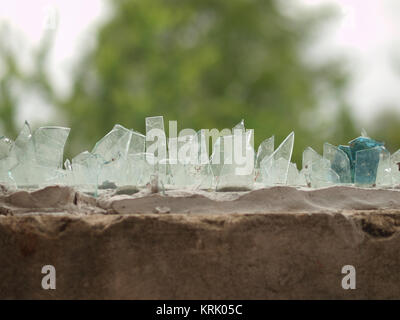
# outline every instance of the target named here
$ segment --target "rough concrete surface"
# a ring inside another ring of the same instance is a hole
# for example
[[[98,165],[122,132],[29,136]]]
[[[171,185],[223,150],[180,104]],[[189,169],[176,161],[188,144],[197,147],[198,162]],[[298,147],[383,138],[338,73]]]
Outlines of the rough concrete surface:
[[[0,299],[331,299],[400,299],[400,193],[396,190],[368,190],[340,187],[310,191],[280,187],[244,193],[199,194],[181,193],[122,196],[105,193],[96,199],[64,187],[50,187],[37,191],[4,191],[0,197]],[[53,265],[56,269],[56,290],[42,290],[41,283],[44,276],[41,272],[43,265]],[[356,270],[356,290],[344,290],[341,285],[344,276],[341,272],[343,265],[353,265]]]

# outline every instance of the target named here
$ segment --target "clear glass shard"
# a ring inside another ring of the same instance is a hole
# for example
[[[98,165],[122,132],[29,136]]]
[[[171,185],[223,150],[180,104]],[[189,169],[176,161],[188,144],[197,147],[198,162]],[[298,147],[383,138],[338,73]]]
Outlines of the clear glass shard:
[[[79,187],[81,191],[97,194],[98,178],[101,166],[103,160],[97,155],[95,155],[87,151],[84,151],[73,158],[71,166],[72,167],[74,184]]]
[[[299,173],[296,184],[298,186],[304,187],[308,186],[305,174],[303,168]]]
[[[361,133],[361,137],[369,138],[369,136],[367,132],[364,128],[362,128]]]
[[[256,158],[256,162],[255,166],[256,168],[260,168],[260,164],[263,159],[268,157],[271,156],[274,151],[274,136],[271,137],[262,141],[258,148]]]
[[[164,125],[164,121],[162,116],[156,116],[154,117],[148,117],[145,119],[146,127],[146,153],[152,153],[156,159],[167,159],[167,145],[165,132]]]
[[[304,187],[308,185],[307,184],[304,173],[303,171],[299,171],[296,164],[294,163],[290,163],[289,168],[288,174],[288,178],[287,185],[292,186],[300,187]]]
[[[178,138],[173,138],[169,139],[169,155],[173,154],[172,149],[177,149],[178,159],[170,162],[169,166],[171,174],[171,184],[176,187],[187,187],[193,189],[207,189],[212,187],[213,179],[211,168],[209,163],[204,132],[199,131],[194,135],[181,136]]]
[[[174,184],[173,176],[172,178],[171,165],[169,159],[159,159],[157,164],[158,168],[158,184],[162,191],[163,190],[170,186]],[[180,164],[176,164],[175,167],[177,166],[181,166]]]
[[[311,185],[314,188],[319,188],[326,187],[339,184],[340,182],[340,176],[333,170],[332,170],[330,161],[321,157],[319,161],[316,161],[312,163],[310,179]]]
[[[125,178],[126,172],[125,172],[127,163],[126,165],[127,160],[126,157],[120,157],[107,162],[102,161],[102,163],[99,170],[98,181],[99,188],[104,189],[115,188],[124,185]],[[98,158],[102,160],[104,158]]]
[[[356,154],[355,169],[355,184],[359,186],[375,186],[376,182],[377,171],[381,155],[383,150],[381,146],[379,146],[372,148],[358,151]]]
[[[391,155],[391,168],[392,180],[392,184],[397,187],[400,186],[400,150],[398,150],[398,151]]]
[[[15,159],[11,158],[10,155],[12,149],[14,144],[13,141],[3,136],[4,137],[0,137],[0,184],[8,186],[11,186],[16,187],[14,181],[10,178],[9,174],[9,170],[17,164]]]
[[[304,151],[303,153],[302,166],[303,169],[311,169],[313,163],[316,162],[320,161],[322,158],[322,156],[318,154],[315,150],[310,147],[307,147]]]
[[[156,168],[155,167],[155,162],[154,155],[149,153],[140,153],[136,154],[132,154],[128,155],[128,167],[126,173],[127,181],[126,179],[126,184],[135,186],[139,187],[143,187],[147,185],[151,182],[151,178],[155,173]]]
[[[343,151],[336,147],[326,142],[324,145],[323,157],[330,161],[332,170],[337,173],[340,178],[340,182],[343,184],[351,183],[351,172],[350,161],[347,155]]]
[[[68,171],[72,171],[72,168],[71,163],[69,159],[66,159],[65,163],[64,161],[64,169]]]
[[[286,185],[289,167],[291,160],[293,150],[294,140],[294,131],[288,135],[288,136],[282,143],[274,152],[271,156],[262,160],[260,164],[260,167],[262,175],[262,183],[265,185]]]
[[[227,135],[218,137],[213,147],[213,151],[210,160],[212,170],[215,177],[219,177],[223,166],[226,164],[232,164],[233,160],[233,135]]]
[[[37,164],[45,167],[61,169],[63,161],[64,147],[70,131],[70,128],[58,127],[41,127],[36,130],[33,135],[33,140],[35,152],[35,157]]]
[[[253,189],[254,183],[254,157],[255,153],[252,144],[252,140],[253,130],[248,130],[240,133],[236,132],[233,138],[233,157],[224,153],[224,163],[221,169],[217,182],[217,191],[244,191]],[[228,157],[232,157],[231,161],[227,161]],[[244,143],[244,151],[242,149]]]
[[[132,131],[123,127],[123,126],[117,124],[111,131],[100,140],[96,144],[92,151],[92,154],[100,156],[104,161],[105,165],[106,164],[121,158],[125,158],[127,155],[131,140],[132,135]]]
[[[19,188],[30,189],[37,188],[49,185],[54,184],[54,180],[61,174],[61,170],[55,168],[47,167],[39,165],[34,162],[22,162],[10,170],[10,175],[12,179],[16,184]]]
[[[261,161],[264,159],[266,159],[271,156],[274,151],[274,136],[271,137],[262,141],[258,148],[257,153],[255,160],[255,170],[254,168],[255,176],[255,182],[260,183],[262,183],[262,175],[260,167]]]
[[[199,163],[201,164],[210,165],[210,162],[208,150],[207,137],[204,130],[199,130],[196,135],[197,137],[199,148],[198,150],[199,154],[198,159],[199,157]]]
[[[243,133],[244,135],[245,131],[244,119],[242,119],[233,129],[233,130],[237,129],[235,130],[241,130]]]
[[[391,187],[392,185],[392,175],[391,160],[391,156],[389,151],[384,148],[382,148],[382,150],[380,154],[379,164],[378,164],[376,180],[376,185],[380,187]]]
[[[290,163],[289,166],[287,182],[287,185],[293,186],[297,186],[297,184],[299,180],[299,176],[300,174],[295,163]]]
[[[5,158],[8,157],[14,144],[12,140],[7,138],[7,137],[2,136],[1,138],[0,136],[0,160]]]
[[[308,187],[318,188],[325,187],[338,184],[340,183],[340,177],[332,168],[331,161],[325,158],[320,155],[314,150],[308,146],[303,153],[303,173]]]
[[[132,133],[131,140],[129,146],[128,154],[132,154],[145,153],[145,149],[146,137],[142,134],[135,131],[132,131]]]
[[[13,147],[11,151],[10,157],[14,157],[16,161],[14,161],[20,163],[25,162],[31,162],[35,160],[35,155],[33,142],[32,137],[31,129],[29,124],[26,120],[21,131],[17,137],[14,143]]]

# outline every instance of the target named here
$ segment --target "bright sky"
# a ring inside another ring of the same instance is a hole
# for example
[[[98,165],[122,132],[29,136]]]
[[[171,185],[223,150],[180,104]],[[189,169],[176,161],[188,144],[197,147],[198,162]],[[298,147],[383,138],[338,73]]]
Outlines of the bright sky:
[[[334,56],[338,54],[344,55],[349,59],[352,75],[352,79],[348,94],[348,98],[356,113],[365,121],[371,120],[376,112],[384,106],[391,106],[400,110],[400,0],[291,0],[306,6],[312,7],[327,3],[334,4],[339,8],[340,15],[333,25],[325,31],[322,41],[316,45],[313,51],[316,57]],[[51,58],[50,72],[57,89],[62,93],[68,92],[69,84],[69,75],[74,62],[79,58],[80,54],[89,45],[94,45],[94,30],[106,17],[109,12],[105,0],[37,0],[33,1],[25,0],[0,0],[0,23],[6,21],[22,35],[26,44],[33,47],[39,42],[45,30],[57,26],[57,32]],[[31,98],[29,105],[22,106],[20,119],[32,119],[48,118],[51,108],[41,105],[41,102]],[[395,62],[397,58],[398,65],[396,70]]]

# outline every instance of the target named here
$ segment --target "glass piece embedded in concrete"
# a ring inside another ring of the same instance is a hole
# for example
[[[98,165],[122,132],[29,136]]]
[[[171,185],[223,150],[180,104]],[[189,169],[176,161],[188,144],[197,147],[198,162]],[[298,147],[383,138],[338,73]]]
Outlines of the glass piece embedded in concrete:
[[[345,184],[351,183],[351,172],[350,161],[347,155],[341,150],[335,146],[328,143],[324,143],[323,157],[330,161],[332,170],[337,173],[340,178],[340,183]]]

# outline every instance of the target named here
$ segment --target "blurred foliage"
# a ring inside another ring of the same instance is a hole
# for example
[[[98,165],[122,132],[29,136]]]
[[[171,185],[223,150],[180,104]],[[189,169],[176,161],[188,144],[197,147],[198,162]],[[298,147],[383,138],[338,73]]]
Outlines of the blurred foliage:
[[[84,56],[74,75],[72,95],[65,99],[58,99],[54,94],[42,68],[45,55],[38,55],[37,70],[26,81],[46,92],[46,97],[58,107],[72,129],[67,151],[69,156],[89,148],[117,123],[144,133],[144,117],[164,114],[165,121],[178,120],[178,130],[185,128],[231,128],[244,117],[246,127],[254,129],[256,147],[264,139],[274,134],[277,146],[293,129],[296,133],[294,159],[300,166],[302,150],[309,145],[320,151],[325,139],[337,144],[344,143],[354,137],[354,126],[343,96],[347,77],[341,67],[341,61],[328,61],[322,64],[314,65],[304,60],[304,50],[315,38],[322,25],[333,13],[329,10],[308,11],[292,14],[284,13],[273,0],[201,0],[121,0],[110,2],[113,11],[112,16],[98,31],[96,48]],[[1,121],[7,133],[15,134],[13,98],[9,96],[10,78],[21,72],[15,67],[11,56],[2,54],[7,60],[8,72],[0,80],[0,103]],[[340,110],[330,118],[317,116],[321,102],[321,90],[328,93]]]
[[[385,143],[386,148],[392,153],[393,153],[400,149],[400,137],[399,133],[400,123],[400,113],[393,108],[387,108],[378,115],[375,120],[375,124],[373,130],[367,133],[376,139]]]

